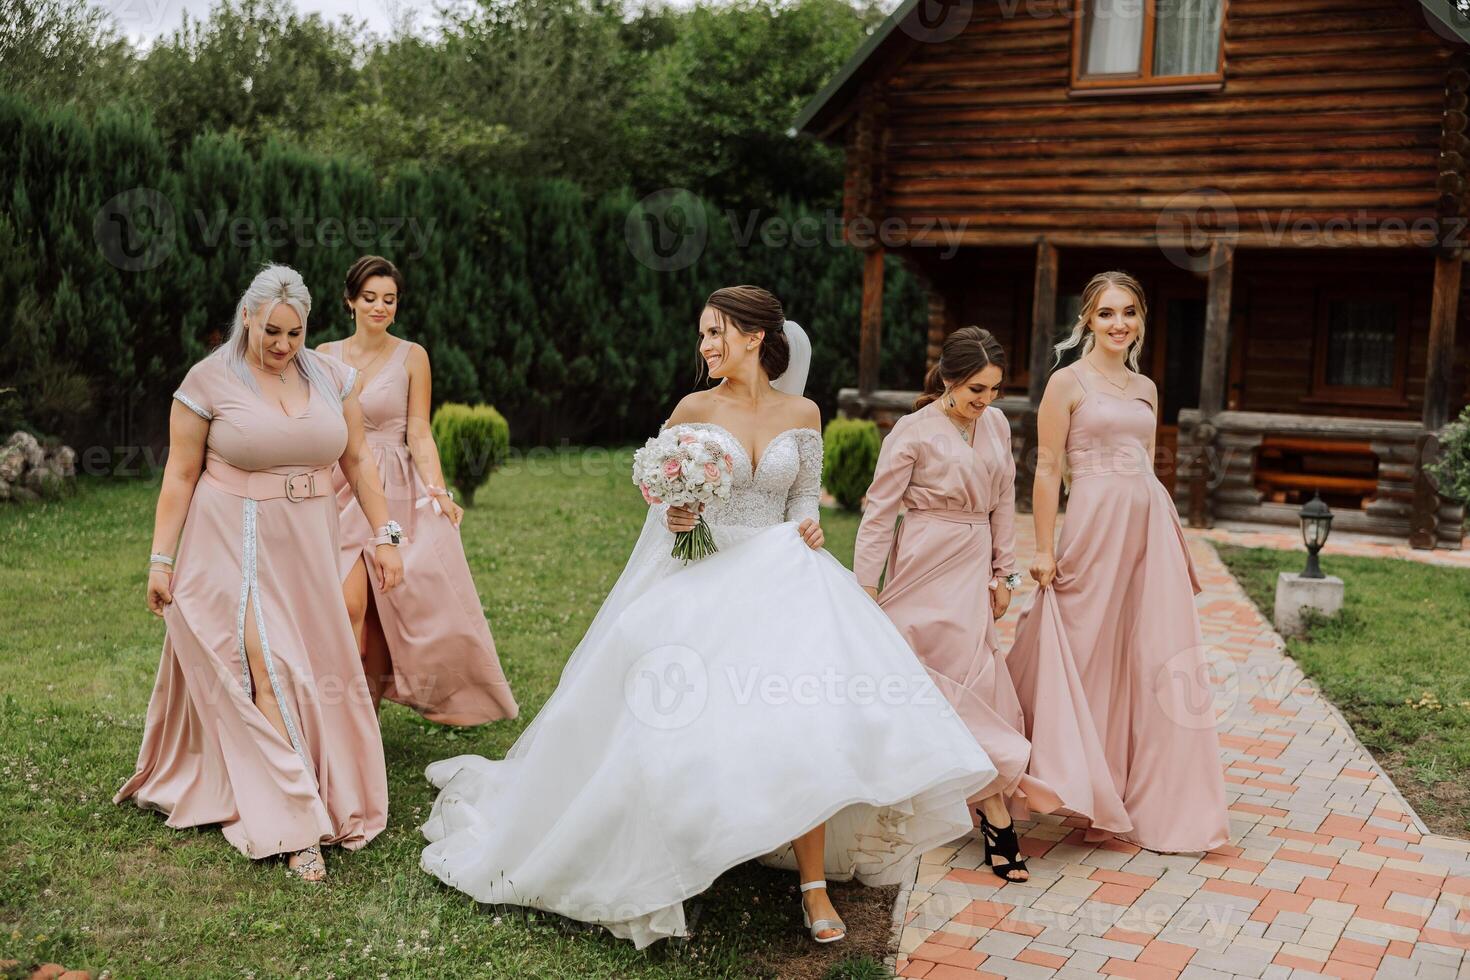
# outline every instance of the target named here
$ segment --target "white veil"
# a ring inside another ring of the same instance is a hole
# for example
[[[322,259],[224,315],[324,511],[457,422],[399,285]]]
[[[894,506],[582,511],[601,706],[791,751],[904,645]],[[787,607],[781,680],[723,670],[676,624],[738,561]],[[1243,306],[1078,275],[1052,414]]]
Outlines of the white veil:
[[[783,328],[790,350],[789,365],[784,373],[772,383],[773,387],[788,394],[803,396],[810,366],[812,346],[806,332],[795,321],[785,320]]]

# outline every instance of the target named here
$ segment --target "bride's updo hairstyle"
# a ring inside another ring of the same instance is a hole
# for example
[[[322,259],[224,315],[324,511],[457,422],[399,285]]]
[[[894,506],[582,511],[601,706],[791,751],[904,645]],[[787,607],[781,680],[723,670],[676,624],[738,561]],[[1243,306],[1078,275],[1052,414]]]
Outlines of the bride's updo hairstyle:
[[[705,305],[716,311],[727,324],[731,324],[744,334],[753,335],[763,330],[765,334],[759,353],[760,363],[770,380],[774,381],[786,371],[790,361],[790,347],[784,331],[785,315],[780,301],[768,291],[757,286],[741,285],[718,289],[709,296]]]

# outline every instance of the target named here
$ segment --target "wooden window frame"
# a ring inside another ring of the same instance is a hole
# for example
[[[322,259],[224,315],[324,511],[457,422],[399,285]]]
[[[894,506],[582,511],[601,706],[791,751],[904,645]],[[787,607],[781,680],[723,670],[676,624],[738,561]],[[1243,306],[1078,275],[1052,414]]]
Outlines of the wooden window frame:
[[[1302,400],[1310,403],[1403,408],[1409,405],[1406,388],[1409,345],[1412,323],[1410,300],[1406,292],[1394,291],[1354,291],[1346,293],[1323,289],[1317,298],[1311,393]],[[1330,328],[1330,306],[1331,302],[1385,302],[1395,309],[1393,382],[1387,387],[1366,387],[1328,384],[1326,376]]]
[[[1144,0],[1144,20],[1141,47],[1140,70],[1135,73],[1087,76],[1083,71],[1086,42],[1086,27],[1090,0],[1073,0],[1073,33],[1070,95],[1121,95],[1217,91],[1224,88],[1225,28],[1229,12],[1229,0],[1222,0],[1216,70],[1212,73],[1182,76],[1156,76],[1152,74],[1156,16],[1156,0]]]

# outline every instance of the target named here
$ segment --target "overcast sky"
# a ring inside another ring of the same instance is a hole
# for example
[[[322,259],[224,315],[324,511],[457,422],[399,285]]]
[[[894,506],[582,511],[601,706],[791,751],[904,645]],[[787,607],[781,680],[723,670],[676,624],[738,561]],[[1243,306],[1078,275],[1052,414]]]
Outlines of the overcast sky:
[[[94,5],[107,10],[115,17],[120,31],[145,45],[156,37],[170,33],[180,25],[185,12],[196,19],[206,17],[213,0],[90,0]],[[318,13],[331,22],[345,16],[366,21],[370,30],[382,36],[391,35],[394,23],[405,15],[415,15],[420,28],[431,27],[435,22],[434,3],[411,0],[294,0],[295,9],[304,13]]]

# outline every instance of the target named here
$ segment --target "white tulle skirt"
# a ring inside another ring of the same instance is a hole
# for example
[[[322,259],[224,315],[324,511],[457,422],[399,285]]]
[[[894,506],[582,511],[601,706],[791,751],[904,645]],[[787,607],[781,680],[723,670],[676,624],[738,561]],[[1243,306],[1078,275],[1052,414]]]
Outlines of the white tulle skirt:
[[[480,901],[534,907],[603,926],[640,947],[686,932],[682,901],[703,892],[723,871],[750,859],[795,869],[790,840],[826,822],[826,877],[878,885],[898,882],[923,851],[966,834],[973,827],[966,801],[996,776],[991,761],[953,712],[889,620],[840,562],[803,544],[792,522],[763,529],[715,528],[721,552],[686,568],[665,559],[668,536],[645,534],[627,569],[567,667],[555,693],[503,762],[467,755],[431,764],[426,775],[441,791],[423,831],[429,842],[420,861],[425,870]]]

